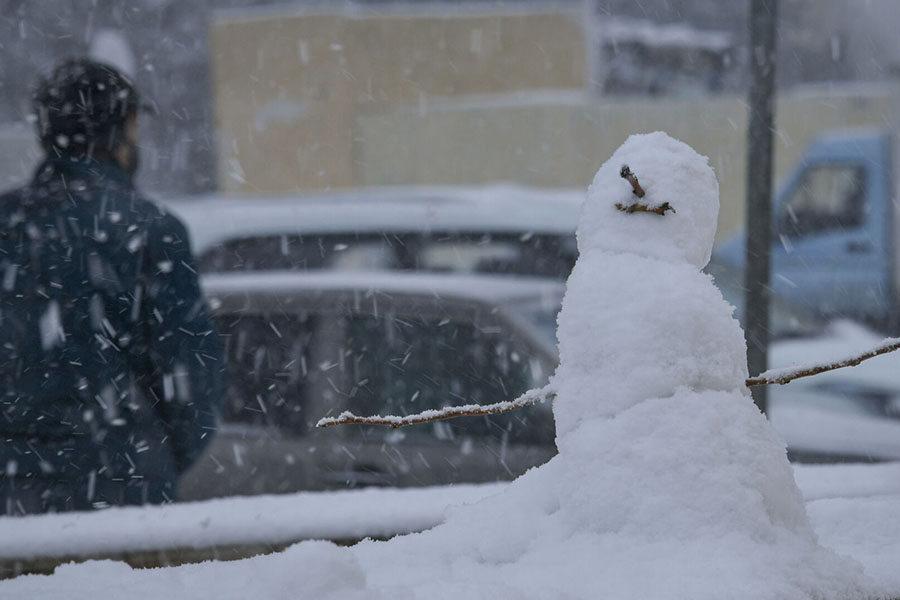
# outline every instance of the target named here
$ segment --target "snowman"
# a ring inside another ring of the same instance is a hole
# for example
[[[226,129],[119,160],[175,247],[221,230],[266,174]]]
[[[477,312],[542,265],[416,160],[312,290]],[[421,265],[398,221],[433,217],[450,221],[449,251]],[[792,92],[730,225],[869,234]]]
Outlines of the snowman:
[[[597,172],[584,205],[577,233],[579,257],[568,283],[557,327],[561,362],[552,380],[560,462],[564,464],[556,484],[572,530],[591,531],[600,539],[627,538],[638,563],[647,564],[652,547],[680,547],[673,561],[680,573],[670,584],[676,588],[692,578],[716,577],[705,570],[716,564],[731,597],[766,597],[765,587],[749,587],[746,594],[730,588],[728,581],[739,583],[748,570],[799,597],[843,598],[863,596],[860,569],[817,545],[782,442],[753,403],[746,388],[746,353],[743,332],[710,277],[700,271],[710,259],[718,215],[718,184],[707,159],[663,132],[631,136]]]
[[[664,133],[631,136],[598,171],[584,205],[577,233],[579,256],[568,283],[558,323],[560,364],[546,391],[553,393],[559,454],[550,462],[523,475],[495,497],[454,511],[443,525],[419,535],[391,541],[384,548],[365,544],[354,551],[366,567],[370,584],[380,588],[377,574],[388,567],[386,556],[403,556],[403,575],[394,575],[419,592],[452,597],[463,580],[466,594],[487,590],[496,597],[547,598],[650,598],[845,599],[867,597],[866,581],[859,565],[818,545],[782,444],[748,394],[745,344],[741,328],[710,277],[700,271],[710,258],[718,214],[718,184],[706,158]]]

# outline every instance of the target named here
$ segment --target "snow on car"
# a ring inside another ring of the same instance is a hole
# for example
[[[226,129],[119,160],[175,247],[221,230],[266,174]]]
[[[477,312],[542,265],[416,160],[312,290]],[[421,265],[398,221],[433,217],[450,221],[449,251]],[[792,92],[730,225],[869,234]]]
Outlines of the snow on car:
[[[540,190],[501,185],[472,188],[425,188],[369,189],[274,198],[214,197],[168,202],[168,207],[184,219],[189,227],[201,272],[260,270],[370,270],[374,269],[485,272],[546,276],[565,280],[576,257],[574,233],[583,192],[571,190]]]

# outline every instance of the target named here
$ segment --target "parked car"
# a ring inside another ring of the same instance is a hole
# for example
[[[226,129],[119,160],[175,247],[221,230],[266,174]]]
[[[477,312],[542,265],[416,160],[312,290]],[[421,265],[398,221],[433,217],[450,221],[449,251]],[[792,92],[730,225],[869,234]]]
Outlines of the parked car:
[[[577,256],[574,233],[584,192],[571,190],[534,190],[510,186],[489,186],[478,188],[419,188],[356,190],[278,198],[215,197],[169,202],[168,206],[188,223],[201,272],[220,272],[258,270],[370,270],[377,269],[505,273],[566,279]]]
[[[445,405],[500,402],[545,384],[557,362],[554,340],[546,336],[546,322],[555,319],[565,286],[554,279],[480,275],[386,272],[361,274],[323,271],[304,273],[274,272],[212,274],[203,278],[203,286],[226,347],[230,370],[230,383],[220,429],[204,456],[182,482],[181,498],[191,500],[221,496],[330,489],[363,486],[412,486],[509,480],[555,455],[555,432],[550,405],[538,405],[509,414],[453,420],[398,430],[353,425],[323,430],[314,428],[319,418],[350,409],[359,414],[407,414]]]

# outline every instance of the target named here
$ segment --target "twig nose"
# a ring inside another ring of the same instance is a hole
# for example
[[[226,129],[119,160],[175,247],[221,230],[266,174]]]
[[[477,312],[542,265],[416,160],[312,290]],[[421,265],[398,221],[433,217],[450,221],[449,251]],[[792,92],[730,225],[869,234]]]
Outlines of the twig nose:
[[[644,198],[645,192],[638,180],[628,165],[623,165],[620,171],[620,176],[628,181],[631,185],[633,189],[633,193],[639,198]]]

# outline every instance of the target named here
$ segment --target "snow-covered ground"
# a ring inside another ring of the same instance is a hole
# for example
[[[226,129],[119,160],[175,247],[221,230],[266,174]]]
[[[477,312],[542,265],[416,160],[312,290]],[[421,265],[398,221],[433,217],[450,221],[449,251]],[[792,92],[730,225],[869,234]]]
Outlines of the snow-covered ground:
[[[430,528],[441,522],[448,508],[499,493],[507,484],[403,490],[369,490],[228,499],[161,507],[111,509],[99,512],[0,519],[0,559],[108,554],[175,548],[287,542],[302,539],[351,539],[367,536],[378,537]],[[53,576],[24,576],[0,583],[0,599],[95,599],[101,594],[113,599],[120,590],[128,590],[128,598],[266,598],[303,597],[291,595],[291,579],[321,578],[323,587],[330,581],[329,559],[338,549],[319,541],[287,549],[284,553],[227,563],[215,563],[139,572],[122,563],[99,561],[63,566]],[[871,465],[794,466],[794,472],[814,528],[823,545],[857,560],[880,587],[900,593],[900,462]],[[252,595],[246,585],[233,586],[237,580],[256,580]]]
[[[798,466],[794,468],[796,480],[804,496],[808,515],[821,544],[843,555],[850,556],[863,565],[866,574],[876,582],[877,588],[894,598],[900,598],[900,462],[868,465],[842,465]]]

